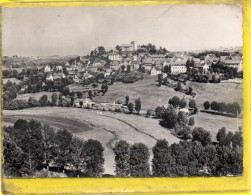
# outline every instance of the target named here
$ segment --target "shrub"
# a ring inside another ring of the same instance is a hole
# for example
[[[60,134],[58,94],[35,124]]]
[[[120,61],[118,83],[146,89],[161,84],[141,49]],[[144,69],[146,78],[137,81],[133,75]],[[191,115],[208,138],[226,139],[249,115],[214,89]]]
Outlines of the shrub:
[[[181,108],[185,108],[187,105],[187,103],[185,99],[183,98],[182,98],[179,103],[179,107]]]
[[[162,118],[163,113],[165,112],[165,108],[162,106],[163,107],[158,106],[155,110],[155,114],[157,118]]]
[[[174,98],[169,99],[169,104],[175,107],[178,107],[180,102],[180,98],[176,96],[172,97]]]
[[[215,101],[214,100],[211,104],[211,109],[214,110],[218,111],[219,110],[219,106],[217,102]]]
[[[193,131],[192,133],[193,139],[193,141],[197,141],[201,142],[203,146],[207,145],[207,144],[211,143],[211,136],[209,131],[207,131],[200,127],[196,127]]]
[[[196,103],[194,99],[191,99],[189,102],[189,107],[191,108],[195,108],[196,107]]]
[[[207,110],[209,109],[211,105],[209,101],[205,101],[203,105],[204,105],[204,109]]]
[[[127,106],[130,113],[133,113],[134,107],[134,105],[131,101]]]

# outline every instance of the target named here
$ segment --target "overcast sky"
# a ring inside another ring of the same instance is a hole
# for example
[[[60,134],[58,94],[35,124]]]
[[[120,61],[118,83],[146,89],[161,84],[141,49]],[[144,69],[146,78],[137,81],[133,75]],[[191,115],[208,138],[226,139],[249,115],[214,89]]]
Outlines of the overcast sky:
[[[174,51],[179,50],[192,50],[205,49],[234,46],[242,46],[242,8],[238,5],[194,5],[178,6],[163,5],[159,6],[145,6],[103,7],[75,7],[41,8],[3,8],[3,55],[41,56],[56,55],[83,55],[88,53],[96,47],[101,45],[109,49],[114,47],[118,44],[129,43],[133,40],[141,44],[151,43],[157,46],[164,46],[168,50]]]

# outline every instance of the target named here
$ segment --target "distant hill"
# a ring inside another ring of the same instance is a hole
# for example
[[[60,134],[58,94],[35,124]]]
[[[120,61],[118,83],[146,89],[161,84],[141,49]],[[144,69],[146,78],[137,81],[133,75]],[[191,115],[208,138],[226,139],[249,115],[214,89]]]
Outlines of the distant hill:
[[[223,52],[236,53],[234,52],[242,53],[242,46],[237,46],[235,47],[221,47],[209,49],[192,50],[180,51],[176,51],[173,53],[194,53],[196,54],[204,52],[215,52],[213,51]]]
[[[78,55],[64,56],[60,56],[54,55],[56,56],[40,56],[36,57],[32,56],[30,57],[12,56],[13,57],[4,56],[2,62],[3,60],[3,66],[6,68],[13,68],[11,67],[22,68],[38,66],[44,66],[49,63],[65,63],[65,62],[70,60],[70,59],[78,57],[76,56]]]

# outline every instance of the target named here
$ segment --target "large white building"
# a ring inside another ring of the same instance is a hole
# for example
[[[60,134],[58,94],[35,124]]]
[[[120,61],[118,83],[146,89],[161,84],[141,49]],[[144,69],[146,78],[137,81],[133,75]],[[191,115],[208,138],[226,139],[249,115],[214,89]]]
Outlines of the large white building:
[[[171,66],[170,70],[172,74],[185,73],[187,70],[186,66],[186,62],[184,59],[183,61],[179,61],[173,62],[170,64],[170,68]]]
[[[129,44],[122,44],[121,46],[121,50],[124,52],[129,52],[136,51],[138,48],[137,42],[135,41],[133,41]]]

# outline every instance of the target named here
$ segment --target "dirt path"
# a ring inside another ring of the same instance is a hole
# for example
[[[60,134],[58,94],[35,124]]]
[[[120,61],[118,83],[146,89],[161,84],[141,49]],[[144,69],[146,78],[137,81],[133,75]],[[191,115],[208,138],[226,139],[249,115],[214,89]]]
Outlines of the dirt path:
[[[112,150],[114,149],[112,148],[114,148],[112,144],[117,140],[118,140],[118,135],[113,131],[109,130],[105,128],[104,129],[104,130],[112,134],[113,136],[113,138],[108,141],[106,145],[106,146]]]
[[[114,117],[106,115],[103,115],[103,116],[115,119],[127,125],[136,131],[145,135],[146,135],[155,140],[157,140],[155,137],[147,133],[142,131],[131,124],[121,119]]]

